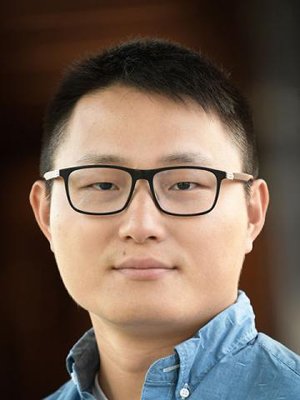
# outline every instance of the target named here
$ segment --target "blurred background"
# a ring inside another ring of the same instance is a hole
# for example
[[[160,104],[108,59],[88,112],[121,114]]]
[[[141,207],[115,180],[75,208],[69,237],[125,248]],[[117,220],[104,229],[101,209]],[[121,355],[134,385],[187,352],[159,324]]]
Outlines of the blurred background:
[[[249,99],[253,107],[255,128],[258,136],[261,162],[261,175],[269,184],[271,199],[266,225],[245,263],[240,286],[250,297],[257,316],[257,327],[300,354],[300,271],[299,266],[300,206],[300,125],[299,72],[300,68],[299,45],[299,1],[263,1],[139,0],[54,0],[50,2],[11,0],[1,2],[1,173],[4,184],[1,191],[2,217],[0,288],[1,292],[1,379],[1,397],[7,399],[40,399],[53,391],[69,378],[65,368],[65,358],[70,348],[91,324],[86,312],[77,307],[67,294],[62,284],[48,243],[39,230],[29,204],[28,197],[32,183],[39,177],[38,167],[43,113],[46,105],[61,75],[61,70],[74,59],[122,40],[142,35],[171,39],[203,52],[231,72],[233,80]]]

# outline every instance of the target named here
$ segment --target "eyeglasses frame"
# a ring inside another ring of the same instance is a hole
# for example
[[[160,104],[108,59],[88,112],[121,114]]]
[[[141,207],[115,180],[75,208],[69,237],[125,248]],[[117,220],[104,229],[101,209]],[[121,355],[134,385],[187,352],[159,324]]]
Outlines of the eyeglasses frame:
[[[173,166],[154,169],[135,169],[122,166],[108,165],[83,165],[79,166],[71,167],[49,171],[44,174],[43,177],[46,181],[62,177],[64,181],[66,193],[71,208],[78,212],[83,214],[100,216],[116,214],[121,212],[126,209],[132,198],[136,183],[138,180],[143,179],[148,181],[150,188],[152,197],[157,208],[164,213],[169,215],[187,217],[207,214],[213,210],[219,197],[219,194],[222,181],[226,179],[244,182],[247,183],[252,183],[254,179],[252,175],[244,173],[227,172],[206,167],[194,166]],[[203,170],[211,172],[216,176],[217,184],[217,188],[215,198],[212,207],[208,210],[200,213],[188,214],[179,214],[170,212],[163,209],[159,203],[156,197],[153,184],[153,179],[156,174],[163,171],[169,170],[182,169],[194,169]],[[124,206],[119,210],[107,213],[101,213],[87,212],[77,209],[72,203],[70,195],[68,182],[70,174],[74,171],[82,169],[87,169],[89,168],[108,168],[122,170],[127,172],[131,175],[132,183],[128,198]]]

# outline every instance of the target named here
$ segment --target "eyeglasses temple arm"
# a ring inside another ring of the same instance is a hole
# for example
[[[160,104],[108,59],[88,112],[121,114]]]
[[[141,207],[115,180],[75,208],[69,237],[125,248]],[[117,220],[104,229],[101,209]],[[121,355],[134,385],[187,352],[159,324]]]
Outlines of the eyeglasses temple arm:
[[[229,179],[234,180],[247,181],[245,182],[251,181],[255,178],[252,175],[244,173],[237,173],[227,172],[226,174],[226,178]]]
[[[58,170],[52,170],[54,171],[49,171],[44,174],[43,176],[45,180],[49,180],[54,179],[60,176],[60,171]]]

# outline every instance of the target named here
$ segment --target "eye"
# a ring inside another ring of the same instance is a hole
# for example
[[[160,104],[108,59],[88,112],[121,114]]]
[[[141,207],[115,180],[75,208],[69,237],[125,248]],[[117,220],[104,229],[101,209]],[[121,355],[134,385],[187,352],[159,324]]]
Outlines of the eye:
[[[174,190],[183,191],[187,191],[188,189],[192,189],[194,187],[199,187],[199,185],[195,183],[191,182],[179,182],[177,183],[171,187],[171,189],[176,187],[177,185],[178,189],[174,189]]]
[[[113,183],[109,182],[98,182],[92,185],[91,186],[97,190],[101,191],[105,191],[116,190],[117,188]]]

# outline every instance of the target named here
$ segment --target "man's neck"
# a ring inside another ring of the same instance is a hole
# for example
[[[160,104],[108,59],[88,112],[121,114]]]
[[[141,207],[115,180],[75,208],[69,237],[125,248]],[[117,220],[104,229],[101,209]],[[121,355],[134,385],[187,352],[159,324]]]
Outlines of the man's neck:
[[[149,328],[139,335],[136,333],[127,334],[123,331],[117,330],[106,324],[97,317],[91,316],[92,321],[94,328],[100,356],[100,361],[99,384],[105,394],[109,400],[124,400],[129,398],[133,400],[140,400],[141,394],[146,374],[152,363],[161,358],[173,354],[175,346],[192,336],[200,327],[192,327],[189,331],[185,330],[184,332],[177,329],[159,330],[159,337],[154,329]]]

